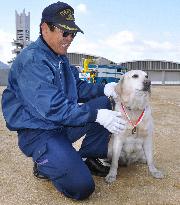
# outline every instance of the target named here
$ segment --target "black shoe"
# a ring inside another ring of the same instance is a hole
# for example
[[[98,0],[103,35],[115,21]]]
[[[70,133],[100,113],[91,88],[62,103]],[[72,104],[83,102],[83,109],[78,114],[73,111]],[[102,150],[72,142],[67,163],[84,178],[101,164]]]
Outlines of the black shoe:
[[[50,179],[46,176],[43,176],[43,175],[39,173],[37,166],[37,164],[38,163],[34,162],[33,170],[33,174],[36,178],[41,179],[49,180],[47,179]]]
[[[110,168],[109,166],[104,166],[102,162],[97,158],[88,158],[84,161],[85,163],[88,167],[92,175],[94,175],[102,177],[106,177],[109,172]]]

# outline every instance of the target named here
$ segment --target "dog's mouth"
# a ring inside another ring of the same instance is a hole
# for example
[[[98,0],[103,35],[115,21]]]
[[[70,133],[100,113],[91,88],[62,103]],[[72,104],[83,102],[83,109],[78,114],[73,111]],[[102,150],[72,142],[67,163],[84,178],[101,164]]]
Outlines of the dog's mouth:
[[[151,87],[144,87],[141,89],[136,89],[137,96],[138,95],[144,95],[151,94]]]
[[[142,91],[147,92],[151,92],[151,86],[144,86],[142,90]]]

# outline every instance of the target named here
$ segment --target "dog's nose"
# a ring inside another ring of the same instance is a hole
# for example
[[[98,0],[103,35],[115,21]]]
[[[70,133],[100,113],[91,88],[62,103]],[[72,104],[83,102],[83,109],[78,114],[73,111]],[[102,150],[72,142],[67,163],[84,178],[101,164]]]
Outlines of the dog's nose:
[[[143,82],[143,86],[144,86],[143,90],[146,91],[148,91],[149,90],[151,85],[151,81],[149,79],[145,79]]]
[[[151,85],[151,81],[149,79],[145,79],[147,80],[144,80],[143,84],[146,86],[150,86]]]

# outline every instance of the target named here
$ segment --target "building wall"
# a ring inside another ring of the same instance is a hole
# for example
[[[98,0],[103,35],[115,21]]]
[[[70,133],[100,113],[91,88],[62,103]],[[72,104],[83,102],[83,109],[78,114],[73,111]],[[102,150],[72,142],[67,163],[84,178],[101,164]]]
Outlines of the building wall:
[[[134,61],[121,63],[121,65],[122,65],[128,68],[128,70],[136,69],[145,70],[180,70],[180,63],[174,62],[164,61],[148,60],[144,60],[140,61]]]
[[[67,56],[70,62],[70,64],[79,66],[83,64],[83,59],[93,59],[96,57],[89,55],[77,53],[67,53]]]
[[[166,71],[165,73],[164,80],[164,84],[168,84],[166,83],[171,84],[180,84],[180,70],[179,72],[173,71]]]
[[[98,65],[106,65],[113,64],[115,63],[103,57],[91,55],[79,53],[67,53],[67,57],[69,58],[70,64],[80,66],[84,65],[83,64],[83,59],[95,59]]]
[[[152,84],[175,84],[177,85],[178,83],[180,86],[180,63],[165,61],[147,60],[143,60],[145,61],[136,61],[121,63],[121,65],[126,67],[129,70],[143,70],[148,73],[148,75],[152,82]]]

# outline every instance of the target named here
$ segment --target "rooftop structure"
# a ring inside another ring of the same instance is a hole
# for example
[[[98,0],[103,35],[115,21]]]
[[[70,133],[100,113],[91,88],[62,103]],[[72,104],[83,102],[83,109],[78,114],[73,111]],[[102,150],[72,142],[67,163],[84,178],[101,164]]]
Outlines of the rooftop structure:
[[[25,10],[24,8],[23,13],[19,14],[15,10],[16,26],[16,39],[13,41],[12,45],[17,47],[11,52],[17,55],[22,49],[31,43],[30,38],[30,12],[28,12],[28,15],[26,15]]]

